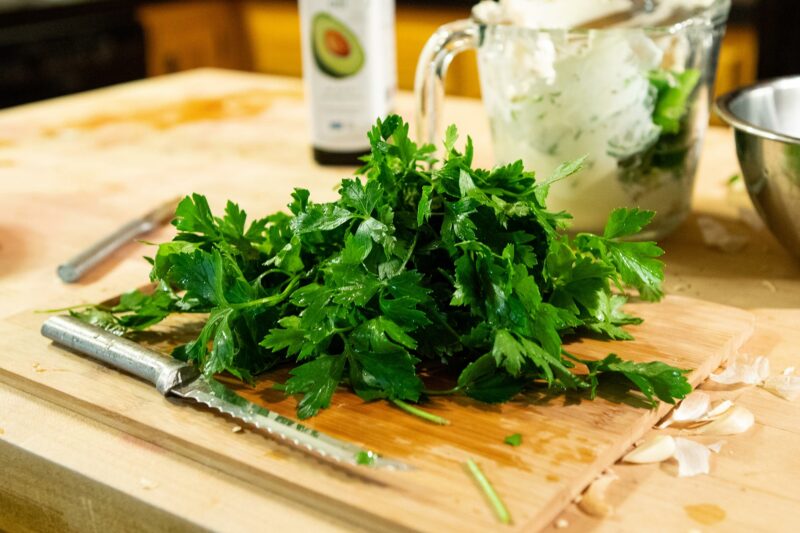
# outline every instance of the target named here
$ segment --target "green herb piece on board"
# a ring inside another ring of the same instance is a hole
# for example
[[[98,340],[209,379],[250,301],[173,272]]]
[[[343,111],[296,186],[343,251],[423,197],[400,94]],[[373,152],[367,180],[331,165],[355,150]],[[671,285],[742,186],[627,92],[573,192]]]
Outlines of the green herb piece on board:
[[[512,520],[509,511],[491,483],[477,464],[472,459],[468,459],[466,465],[468,470],[489,502],[499,521],[504,524],[511,524]]]

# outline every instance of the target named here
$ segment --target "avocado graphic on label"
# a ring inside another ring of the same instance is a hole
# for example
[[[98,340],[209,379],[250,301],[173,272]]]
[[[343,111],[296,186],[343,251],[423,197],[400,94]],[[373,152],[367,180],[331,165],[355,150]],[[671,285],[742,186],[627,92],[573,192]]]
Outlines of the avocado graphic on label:
[[[364,54],[363,49],[356,35],[341,21],[326,13],[319,13],[312,20],[312,47],[314,58],[319,69],[330,76],[337,78],[344,78],[357,74],[364,64]]]

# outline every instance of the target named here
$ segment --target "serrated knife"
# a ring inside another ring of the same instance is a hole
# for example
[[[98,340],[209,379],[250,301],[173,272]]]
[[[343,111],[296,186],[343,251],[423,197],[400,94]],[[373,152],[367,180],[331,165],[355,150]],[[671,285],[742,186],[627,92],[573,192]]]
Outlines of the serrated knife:
[[[250,402],[211,377],[202,375],[195,367],[168,357],[71,316],[55,316],[46,320],[41,329],[42,335],[62,345],[152,383],[161,394],[197,402],[227,415],[243,423],[262,430],[275,439],[294,448],[320,459],[342,465],[363,466],[393,470],[411,470],[410,465],[383,457],[374,452],[325,434]]]

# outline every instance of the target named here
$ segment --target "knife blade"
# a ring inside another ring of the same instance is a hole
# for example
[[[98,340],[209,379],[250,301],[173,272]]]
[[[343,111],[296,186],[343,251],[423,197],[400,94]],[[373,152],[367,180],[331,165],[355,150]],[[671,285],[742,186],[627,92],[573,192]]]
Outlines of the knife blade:
[[[324,461],[340,465],[363,466],[393,470],[411,470],[411,465],[384,457],[372,451],[312,429],[278,413],[261,407],[240,396],[212,377],[203,375],[193,366],[164,356],[154,351],[71,316],[60,315],[47,319],[41,327],[42,335],[62,345],[150,382],[163,395],[197,402],[265,432],[276,440]]]

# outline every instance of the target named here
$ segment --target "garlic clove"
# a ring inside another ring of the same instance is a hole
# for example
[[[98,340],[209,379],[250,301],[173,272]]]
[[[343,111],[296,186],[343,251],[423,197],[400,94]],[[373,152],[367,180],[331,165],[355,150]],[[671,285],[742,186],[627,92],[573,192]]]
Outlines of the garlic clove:
[[[675,442],[673,437],[668,435],[657,435],[648,439],[622,458],[622,462],[629,463],[640,464],[655,463],[665,461],[674,455],[675,451]]]
[[[721,417],[730,409],[735,405],[731,400],[722,400],[724,401],[714,403],[712,408],[706,413],[706,415],[697,420],[681,424],[682,429],[693,429],[707,424]]]
[[[605,517],[611,515],[615,509],[606,500],[606,492],[611,483],[618,479],[617,475],[612,471],[609,470],[596,479],[586,490],[577,504],[580,509],[591,516],[600,517]]]
[[[672,425],[678,426],[680,428],[693,428],[707,423],[717,418],[723,414],[733,406],[733,402],[729,400],[715,402],[711,404],[711,408],[701,415],[697,416],[703,408],[691,407],[694,412],[685,411],[682,415],[678,415],[684,420],[676,420],[676,415],[674,411],[664,422],[657,426],[657,429],[664,429]]]
[[[674,457],[678,464],[678,477],[690,477],[701,474],[708,474],[710,471],[710,459],[711,451],[704,445],[688,439],[682,438],[675,438],[675,450]]]
[[[702,419],[705,420],[712,420],[719,417],[730,409],[735,404],[730,400],[723,400],[723,401],[715,403]]]
[[[692,430],[693,434],[712,435],[722,436],[727,435],[734,435],[744,433],[752,427],[754,423],[754,416],[751,411],[742,406],[736,405],[728,410],[720,417],[706,424]]]

